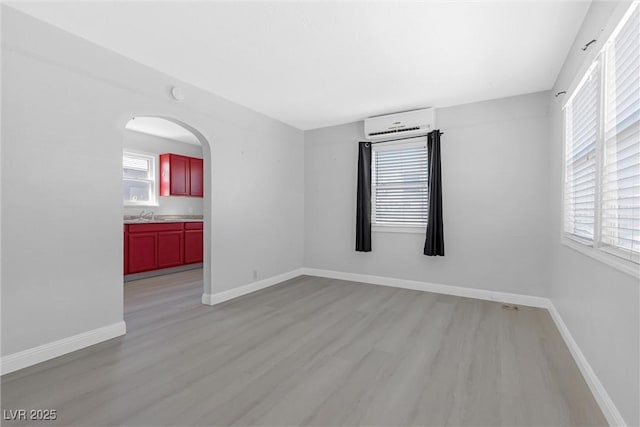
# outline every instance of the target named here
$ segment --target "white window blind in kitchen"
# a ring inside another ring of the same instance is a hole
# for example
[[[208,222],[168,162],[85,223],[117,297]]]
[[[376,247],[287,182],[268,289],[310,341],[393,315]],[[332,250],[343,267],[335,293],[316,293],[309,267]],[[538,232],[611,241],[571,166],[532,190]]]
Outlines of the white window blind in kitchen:
[[[609,41],[604,50],[604,86],[603,149],[601,203],[601,245],[618,250],[617,255],[638,262],[640,254],[640,8],[636,5],[626,21]]]
[[[566,140],[565,155],[564,219],[564,229],[566,233],[589,242],[593,241],[594,236],[596,209],[596,148],[598,137],[600,74],[596,63],[584,78],[565,108],[565,136]]]
[[[372,174],[372,212],[373,224],[382,225],[417,226],[426,226],[428,210],[428,160],[426,140],[407,143],[382,143],[373,145]]]
[[[151,170],[150,164],[150,160],[146,158],[142,158],[137,156],[133,158],[133,155],[123,154],[123,164],[124,172],[125,176],[131,173],[129,169],[146,172],[144,176],[148,176],[148,172]]]

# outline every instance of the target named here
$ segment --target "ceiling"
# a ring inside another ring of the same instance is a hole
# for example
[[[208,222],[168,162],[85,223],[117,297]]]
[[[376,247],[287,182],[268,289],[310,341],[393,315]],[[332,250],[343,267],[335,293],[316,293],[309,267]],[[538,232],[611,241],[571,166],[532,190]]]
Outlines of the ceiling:
[[[160,137],[186,143],[197,145],[202,145],[195,135],[185,128],[171,121],[162,118],[150,117],[134,117],[126,124],[125,129],[137,132]]]
[[[370,116],[424,107],[441,107],[546,90],[552,87],[589,6],[589,1],[441,1],[419,2],[384,1],[380,2],[275,2],[175,2],[153,1],[131,2],[8,2],[10,6],[170,75],[303,130],[355,121]]]

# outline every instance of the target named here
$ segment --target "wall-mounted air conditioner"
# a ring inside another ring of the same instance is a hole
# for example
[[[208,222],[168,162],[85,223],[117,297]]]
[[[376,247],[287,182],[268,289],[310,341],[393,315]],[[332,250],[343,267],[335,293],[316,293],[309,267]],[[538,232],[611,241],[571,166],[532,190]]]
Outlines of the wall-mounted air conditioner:
[[[368,118],[364,122],[364,129],[366,138],[370,140],[378,140],[402,138],[414,136],[424,135],[435,129],[435,116],[433,108],[422,109],[386,115]]]

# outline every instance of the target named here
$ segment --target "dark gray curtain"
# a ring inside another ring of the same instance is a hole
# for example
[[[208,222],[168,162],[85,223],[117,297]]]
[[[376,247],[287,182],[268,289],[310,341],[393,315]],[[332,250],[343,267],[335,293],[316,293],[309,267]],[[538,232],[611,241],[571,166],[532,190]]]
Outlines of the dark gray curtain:
[[[367,252],[371,252],[371,144],[367,142],[359,142],[358,165],[357,200],[356,235],[356,251]]]
[[[428,140],[427,144],[429,164],[428,192],[429,202],[428,220],[426,232],[426,239],[424,249],[424,255],[431,256],[444,256],[444,239],[442,209],[441,157],[440,150],[440,130],[434,130],[428,134]]]

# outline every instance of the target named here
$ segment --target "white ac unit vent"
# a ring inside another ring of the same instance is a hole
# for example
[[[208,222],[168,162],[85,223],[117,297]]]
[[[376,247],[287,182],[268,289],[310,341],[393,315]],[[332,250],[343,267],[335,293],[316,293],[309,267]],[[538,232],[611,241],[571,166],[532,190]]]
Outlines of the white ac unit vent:
[[[366,138],[370,140],[379,140],[401,138],[424,135],[435,129],[434,108],[422,109],[368,118],[364,122],[364,129]]]

